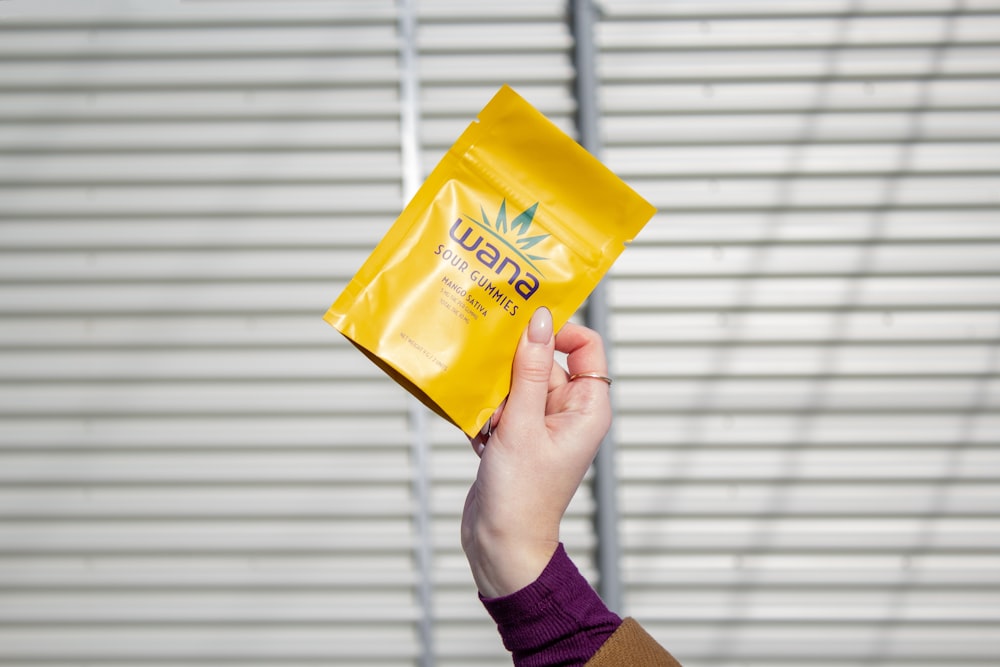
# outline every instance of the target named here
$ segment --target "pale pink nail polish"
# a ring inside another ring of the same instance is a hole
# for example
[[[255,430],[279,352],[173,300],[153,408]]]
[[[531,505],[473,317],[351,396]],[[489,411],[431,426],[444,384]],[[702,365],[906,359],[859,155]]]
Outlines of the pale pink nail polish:
[[[550,341],[552,334],[553,324],[551,312],[546,307],[540,307],[533,315],[529,323],[528,332],[528,340],[533,343],[546,344]]]

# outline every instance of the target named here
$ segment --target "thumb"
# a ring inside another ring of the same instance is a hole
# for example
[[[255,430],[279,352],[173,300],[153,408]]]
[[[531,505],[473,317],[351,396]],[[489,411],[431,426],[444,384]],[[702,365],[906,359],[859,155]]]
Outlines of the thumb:
[[[550,375],[554,362],[554,347],[553,324],[551,312],[544,306],[535,311],[525,331],[520,338],[513,362],[511,388],[504,412],[504,416],[510,415],[519,421],[518,426],[534,427],[541,425],[544,421]]]

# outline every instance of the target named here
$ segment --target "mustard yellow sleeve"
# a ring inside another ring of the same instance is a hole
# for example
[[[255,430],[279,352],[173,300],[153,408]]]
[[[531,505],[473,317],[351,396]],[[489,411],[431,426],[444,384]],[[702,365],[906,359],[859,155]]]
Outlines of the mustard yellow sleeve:
[[[610,638],[605,642],[594,656],[586,663],[586,667],[621,667],[626,665],[630,667],[682,667],[679,663],[663,648],[632,618],[626,618]]]

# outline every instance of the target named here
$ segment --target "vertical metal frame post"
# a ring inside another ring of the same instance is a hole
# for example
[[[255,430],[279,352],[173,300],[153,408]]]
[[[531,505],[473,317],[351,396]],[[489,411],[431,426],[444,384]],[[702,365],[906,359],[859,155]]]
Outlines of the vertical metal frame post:
[[[418,399],[410,397],[409,402],[409,425],[413,466],[412,488],[415,506],[414,516],[415,534],[414,554],[418,577],[416,592],[421,612],[417,627],[420,644],[419,666],[432,667],[435,663],[435,648],[433,632],[433,604],[430,487],[430,453],[429,430],[426,409]],[[400,120],[403,205],[415,194],[421,181],[419,129],[419,75],[417,65],[417,23],[416,0],[397,0],[399,43],[400,85]]]
[[[595,461],[594,492],[596,501],[595,524],[597,539],[597,562],[599,573],[599,592],[609,608],[617,611],[622,609],[622,593],[620,567],[620,545],[618,529],[617,478],[615,466],[614,426],[604,439]],[[592,0],[570,0],[570,23],[574,39],[575,93],[577,104],[577,122],[581,145],[597,158],[601,159],[601,140],[599,131],[598,82],[596,66],[596,47],[595,38],[596,10]],[[610,348],[608,330],[609,311],[606,287],[603,280],[589,297],[585,314],[585,323],[600,334],[608,346],[610,371]]]

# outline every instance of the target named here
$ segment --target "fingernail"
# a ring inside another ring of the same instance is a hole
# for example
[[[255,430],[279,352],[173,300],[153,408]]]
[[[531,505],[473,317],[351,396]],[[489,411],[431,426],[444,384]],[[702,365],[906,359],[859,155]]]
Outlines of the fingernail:
[[[485,443],[480,443],[477,448],[477,453],[481,456],[485,450]]]
[[[551,312],[545,307],[540,307],[533,315],[529,323],[528,332],[528,340],[533,343],[546,344],[550,341],[552,334],[553,324]]]

